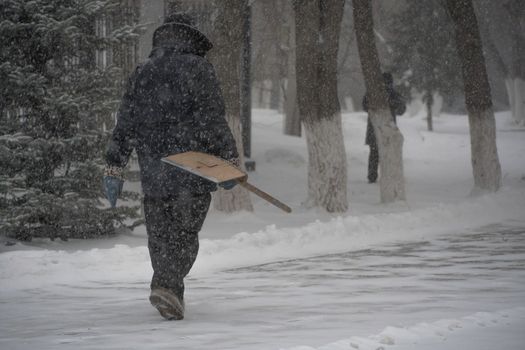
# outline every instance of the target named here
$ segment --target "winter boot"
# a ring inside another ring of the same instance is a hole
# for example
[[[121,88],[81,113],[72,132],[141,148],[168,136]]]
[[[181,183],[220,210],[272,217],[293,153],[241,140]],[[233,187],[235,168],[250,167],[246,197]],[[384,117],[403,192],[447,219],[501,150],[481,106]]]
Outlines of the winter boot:
[[[167,289],[159,287],[152,290],[149,299],[151,304],[158,310],[162,317],[168,320],[179,320],[183,319],[184,315],[184,301],[179,299],[176,295]]]

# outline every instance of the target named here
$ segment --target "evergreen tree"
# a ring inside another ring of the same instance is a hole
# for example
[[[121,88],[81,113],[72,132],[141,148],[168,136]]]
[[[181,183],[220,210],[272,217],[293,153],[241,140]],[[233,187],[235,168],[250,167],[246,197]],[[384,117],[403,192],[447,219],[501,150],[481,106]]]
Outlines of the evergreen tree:
[[[5,0],[0,3],[0,157],[0,233],[20,239],[36,237],[84,238],[112,234],[116,221],[120,221],[136,212],[132,208],[108,209],[104,206],[101,182],[102,153],[105,147],[107,136],[100,121],[106,119],[115,111],[119,100],[122,77],[122,70],[111,65],[96,65],[97,51],[110,50],[112,46],[132,43],[136,37],[133,26],[113,27],[108,35],[97,34],[96,22],[103,18],[107,18],[119,11],[120,0],[93,1],[79,0]]]
[[[432,114],[433,97],[435,93],[439,93],[443,96],[451,96],[461,91],[462,85],[460,65],[455,45],[453,24],[442,3],[435,0],[406,0],[406,8],[396,13],[392,18],[390,25],[394,34],[392,40],[389,44],[393,51],[390,68],[396,75],[404,78],[410,89],[423,93],[423,99],[427,107],[428,119],[428,129],[432,130]]]

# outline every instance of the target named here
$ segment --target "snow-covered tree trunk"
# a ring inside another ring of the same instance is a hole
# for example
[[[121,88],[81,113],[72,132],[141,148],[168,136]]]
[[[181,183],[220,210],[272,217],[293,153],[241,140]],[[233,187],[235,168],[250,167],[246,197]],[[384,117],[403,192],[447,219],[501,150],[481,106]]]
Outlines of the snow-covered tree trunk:
[[[367,90],[369,115],[373,126],[378,146],[379,155],[380,175],[379,179],[381,202],[386,203],[406,199],[404,179],[403,161],[402,156],[403,136],[393,121],[391,116],[386,89],[382,78],[377,50],[374,39],[372,8],[369,0],[353,0],[353,14],[359,54]]]
[[[242,32],[246,1],[232,0],[222,0],[216,2],[217,10],[217,15],[215,19],[213,35],[214,47],[210,53],[210,58],[216,69],[221,85],[226,107],[226,118],[234,136],[242,165],[243,159],[242,137],[240,123],[240,78],[241,50],[243,41]],[[233,189],[228,191],[220,189],[214,194],[214,208],[221,211],[230,212],[244,210],[253,211],[253,207],[247,190],[241,186],[237,186]]]
[[[511,25],[513,29],[510,35],[512,41],[512,45],[510,55],[510,63],[508,80],[510,80],[512,93],[511,107],[513,120],[517,125],[525,126],[525,3],[521,0],[512,0],[506,2],[503,6],[506,10]]]
[[[474,192],[480,191],[497,191],[501,184],[501,170],[495,141],[496,139],[496,134],[494,113],[491,107],[484,110],[475,110],[469,111],[469,122],[471,138],[471,143],[472,163],[475,185]]]
[[[330,118],[325,118],[318,120],[311,118],[305,118],[304,124],[309,161],[308,168],[308,196],[307,205],[312,206],[319,206],[325,209],[329,212],[343,212],[347,210],[348,206],[346,186],[347,175],[346,162],[346,156],[343,139],[341,123],[341,113]]]
[[[270,102],[270,109],[279,110],[281,103],[281,80],[282,76],[281,75],[280,68],[277,64],[272,66],[271,77]]]
[[[427,127],[428,131],[433,131],[433,92],[429,89],[426,93],[425,101],[427,112]]]
[[[506,77],[505,82],[506,89],[509,101],[509,104],[511,112],[513,118],[514,120],[515,110],[514,97],[515,93],[514,88],[514,81],[510,77]]]
[[[283,127],[285,135],[296,136],[300,137],[302,133],[301,126],[301,120],[298,106],[297,101],[297,85],[296,81],[295,66],[294,68],[294,72],[289,72],[288,77],[288,81],[286,89],[286,96],[284,108],[285,115],[284,120],[284,127]]]
[[[525,80],[521,78],[517,77],[513,78],[508,77],[505,81],[507,91],[509,98],[509,102],[511,109],[513,122],[520,126],[525,126]]]
[[[214,194],[213,199],[214,208],[220,211],[227,212],[244,211],[253,211],[253,206],[248,192],[243,186],[237,186],[230,190],[225,190],[221,188],[216,192]],[[241,162],[241,166],[243,169],[243,158],[242,139],[240,122],[239,118],[234,118],[230,115],[227,116],[229,125],[232,130],[235,139],[237,143],[237,148]]]
[[[404,180],[404,171],[402,155],[402,148],[404,139],[396,124],[392,120],[390,109],[379,109],[375,111],[369,109],[370,117],[376,137],[378,147],[380,176],[379,182],[380,188],[380,198],[382,203],[389,203],[398,200],[406,200]]]
[[[455,23],[456,43],[461,62],[463,75],[466,105],[468,110],[471,142],[471,157],[475,186],[474,191],[497,191],[501,185],[501,171],[496,142],[496,128],[488,79],[477,20],[471,0],[446,0],[448,11]]]
[[[287,67],[287,82],[285,96],[285,101],[284,110],[285,114],[284,123],[284,134],[294,136],[301,136],[301,124],[300,115],[297,102],[297,79],[295,63],[296,63],[296,45],[295,20],[294,13],[291,11],[289,18],[289,29]]]
[[[511,117],[513,122],[518,125],[525,126],[525,7],[525,3],[521,0],[508,0],[500,2],[487,2],[480,8],[479,27],[485,51],[490,59],[495,63],[501,75],[505,77],[505,83],[511,111]],[[505,23],[494,19],[502,16],[506,19]],[[474,2],[474,6],[478,5],[479,9],[480,2]],[[493,36],[496,36],[495,41]]]
[[[525,126],[525,79],[521,78],[515,78],[514,80],[515,102],[514,100],[515,108],[514,106],[515,112],[514,116],[517,124],[521,126]],[[523,66],[522,69],[525,69]]]
[[[317,0],[301,0],[294,3],[296,18],[296,32],[297,54],[296,68],[297,76],[297,93],[300,113],[305,129],[309,159],[308,170],[308,194],[307,205],[314,206],[319,206],[330,212],[344,212],[348,208],[346,183],[347,179],[346,153],[343,140],[341,116],[337,90],[337,56],[340,27],[344,5],[344,0],[321,1]]]

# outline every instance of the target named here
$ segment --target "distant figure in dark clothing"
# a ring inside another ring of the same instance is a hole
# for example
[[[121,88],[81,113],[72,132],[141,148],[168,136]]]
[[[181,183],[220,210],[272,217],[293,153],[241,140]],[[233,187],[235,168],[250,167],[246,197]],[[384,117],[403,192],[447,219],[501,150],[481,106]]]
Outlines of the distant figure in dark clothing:
[[[217,190],[216,184],[162,162],[161,158],[174,154],[190,151],[209,153],[235,164],[239,163],[236,144],[225,118],[225,107],[218,80],[213,67],[205,57],[206,52],[212,48],[212,44],[194,25],[193,19],[184,13],[175,13],[166,18],[164,24],[155,30],[153,37],[153,49],[147,60],[137,68],[131,76],[117,115],[117,122],[106,155],[106,165],[104,182],[110,205],[114,207],[123,184],[122,171],[129,159],[132,149],[136,150],[140,167],[142,188],[144,195],[144,211],[153,276],[151,282],[150,302],[165,319],[182,319],[184,315],[184,278],[189,272],[196,258],[199,247],[198,235],[207,214],[211,197],[210,192]],[[224,184],[220,187],[228,189],[236,184]]]
[[[369,183],[374,183],[377,181],[378,173],[379,156],[377,142],[372,124],[369,115],[367,122],[367,127],[365,144],[369,145],[370,149],[368,164],[368,179]],[[406,110],[405,102],[402,96],[394,90],[393,82],[393,78],[391,74],[386,71],[383,76],[387,91],[389,105],[393,121],[396,123],[396,115],[402,115]],[[368,111],[368,98],[366,93],[362,103],[364,111]]]

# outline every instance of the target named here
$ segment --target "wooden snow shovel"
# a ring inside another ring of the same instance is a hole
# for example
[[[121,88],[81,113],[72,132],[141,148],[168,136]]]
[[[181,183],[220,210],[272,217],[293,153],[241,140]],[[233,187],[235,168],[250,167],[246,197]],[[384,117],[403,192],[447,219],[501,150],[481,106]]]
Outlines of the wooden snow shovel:
[[[163,161],[211,181],[219,185],[222,183],[233,180],[245,188],[284,211],[290,214],[291,208],[270,195],[247,182],[248,175],[230,163],[222,159],[209,154],[191,151],[168,156],[161,159]]]

